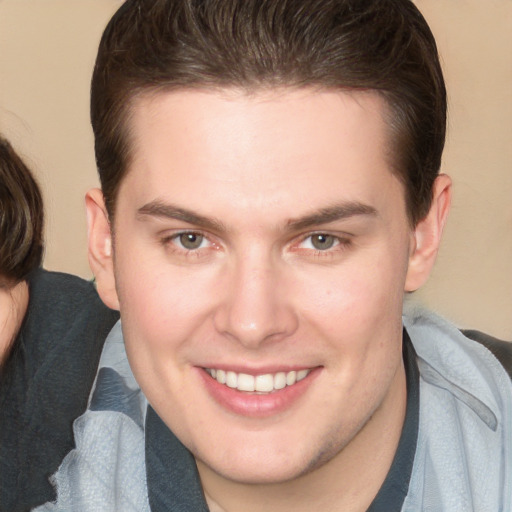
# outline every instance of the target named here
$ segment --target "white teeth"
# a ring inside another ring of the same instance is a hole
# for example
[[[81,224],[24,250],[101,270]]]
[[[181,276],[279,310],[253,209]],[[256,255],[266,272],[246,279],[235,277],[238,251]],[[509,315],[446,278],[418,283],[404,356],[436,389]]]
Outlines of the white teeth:
[[[283,372],[279,372],[275,374],[265,374],[254,376],[247,374],[230,371],[226,371],[218,369],[206,369],[207,373],[221,384],[224,384],[231,388],[246,392],[251,392],[268,393],[277,390],[281,390],[287,386],[291,386],[307,377],[311,370],[305,369],[297,371]]]
[[[237,374],[235,372],[229,371],[226,374],[226,385],[231,388],[237,388],[238,382]]]
[[[288,386],[295,384],[296,380],[296,371],[291,371],[287,373],[286,378],[286,382]]]
[[[255,387],[256,391],[261,392],[269,392],[273,391],[274,387],[274,379],[273,375],[269,374],[262,375],[258,375],[255,379]]]
[[[241,391],[244,391],[251,392],[255,391],[255,378],[251,375],[249,375],[241,373],[242,374],[238,374],[238,384],[237,389]]]
[[[296,378],[297,382],[304,379],[307,376],[309,372],[308,370],[301,370],[297,372],[297,374]]]
[[[274,388],[277,390],[282,389],[287,386],[286,385],[286,373],[282,372],[278,372],[274,377]]]

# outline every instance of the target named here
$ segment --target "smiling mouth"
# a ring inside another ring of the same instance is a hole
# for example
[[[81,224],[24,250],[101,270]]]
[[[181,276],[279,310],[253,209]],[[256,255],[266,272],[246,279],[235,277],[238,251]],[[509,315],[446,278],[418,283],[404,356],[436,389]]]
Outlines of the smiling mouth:
[[[233,389],[244,392],[271,393],[294,385],[308,376],[312,369],[304,369],[295,371],[271,373],[253,376],[248,374],[240,373],[218,369],[205,368],[206,372],[219,383]]]

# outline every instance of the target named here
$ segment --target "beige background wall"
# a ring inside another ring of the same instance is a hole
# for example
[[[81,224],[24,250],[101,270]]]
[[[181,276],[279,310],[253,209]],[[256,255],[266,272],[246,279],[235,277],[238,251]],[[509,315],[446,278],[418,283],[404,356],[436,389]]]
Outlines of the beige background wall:
[[[428,287],[414,296],[461,325],[475,327],[512,340],[512,0],[416,0],[437,37],[444,65],[450,100],[450,124],[443,171],[453,176],[455,187],[454,204],[438,263]],[[88,116],[88,90],[96,46],[105,23],[121,2],[116,0],[0,0],[0,131],[7,135],[35,172],[44,190],[47,212],[47,238],[45,267],[91,277],[86,258],[86,231],[83,197],[88,188],[97,184]]]

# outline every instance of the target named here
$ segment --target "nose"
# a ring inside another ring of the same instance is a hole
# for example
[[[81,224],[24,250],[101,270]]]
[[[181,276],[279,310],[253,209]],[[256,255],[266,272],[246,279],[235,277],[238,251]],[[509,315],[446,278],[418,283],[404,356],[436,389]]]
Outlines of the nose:
[[[273,263],[262,258],[249,256],[238,262],[229,270],[225,288],[221,293],[221,299],[215,312],[214,322],[218,332],[235,340],[247,348],[256,349],[263,344],[284,339],[294,333],[298,325],[298,320],[289,298],[289,288],[286,284],[285,272],[279,268],[279,263]]]

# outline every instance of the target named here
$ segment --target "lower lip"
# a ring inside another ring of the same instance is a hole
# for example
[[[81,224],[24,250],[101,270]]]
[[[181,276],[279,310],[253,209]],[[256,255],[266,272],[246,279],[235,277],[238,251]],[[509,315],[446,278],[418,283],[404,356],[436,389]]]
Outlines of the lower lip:
[[[272,416],[283,412],[290,408],[302,397],[313,382],[319,373],[321,368],[314,368],[305,378],[291,386],[266,394],[259,394],[246,392],[242,392],[219,383],[208,374],[201,368],[197,368],[207,390],[214,400],[224,408],[235,414],[255,418],[263,418]]]

